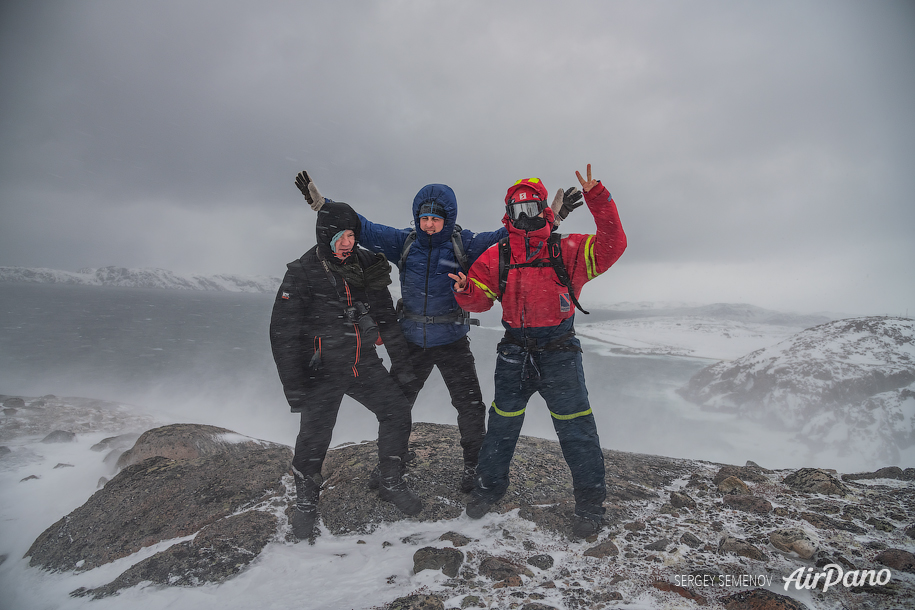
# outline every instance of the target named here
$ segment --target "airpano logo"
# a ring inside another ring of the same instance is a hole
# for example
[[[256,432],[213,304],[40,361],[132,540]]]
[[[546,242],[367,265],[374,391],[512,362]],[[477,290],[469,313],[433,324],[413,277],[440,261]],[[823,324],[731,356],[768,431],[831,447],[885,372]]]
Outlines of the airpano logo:
[[[870,570],[851,570],[846,572],[837,564],[828,564],[819,572],[813,572],[813,568],[799,568],[783,579],[785,581],[784,590],[788,591],[793,583],[796,590],[801,590],[818,588],[822,579],[822,589],[825,593],[829,588],[840,584],[846,588],[866,586],[885,585],[893,578],[890,570],[885,568],[878,571]]]

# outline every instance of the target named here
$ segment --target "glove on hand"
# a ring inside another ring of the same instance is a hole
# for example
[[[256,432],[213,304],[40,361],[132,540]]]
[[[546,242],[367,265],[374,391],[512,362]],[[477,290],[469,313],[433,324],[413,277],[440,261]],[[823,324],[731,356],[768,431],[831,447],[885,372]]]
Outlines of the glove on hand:
[[[566,218],[572,211],[584,203],[581,191],[576,187],[571,187],[564,191],[561,189],[558,190],[551,205],[554,215],[554,226],[558,226],[560,222]]]
[[[315,211],[319,211],[324,204],[325,200],[318,190],[314,182],[311,180],[306,171],[301,171],[296,177],[295,183],[308,202],[311,208]]]

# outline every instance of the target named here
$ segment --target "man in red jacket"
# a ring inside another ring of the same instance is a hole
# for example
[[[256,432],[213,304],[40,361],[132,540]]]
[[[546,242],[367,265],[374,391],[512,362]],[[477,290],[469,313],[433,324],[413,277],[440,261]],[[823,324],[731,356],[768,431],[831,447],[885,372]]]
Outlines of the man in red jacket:
[[[620,258],[627,244],[615,203],[604,186],[592,178],[589,164],[586,179],[576,172],[597,227],[595,235],[571,234],[551,243],[555,212],[547,205],[548,192],[538,178],[519,180],[507,190],[504,223],[509,232],[508,247],[496,243],[479,257],[467,274],[452,275],[456,300],[466,311],[481,312],[490,309],[496,300],[501,301],[506,334],[498,346],[494,400],[489,411],[488,429],[480,453],[477,484],[466,507],[468,516],[480,519],[505,494],[509,483],[509,467],[522,426],[526,405],[534,392],[539,392],[547,404],[566,460],[571,470],[576,506],[571,530],[575,536],[585,538],[600,530],[606,497],[604,460],[585,385],[580,344],[573,333],[574,310],[583,285],[605,271]],[[562,260],[558,268],[555,263],[559,252]],[[563,266],[568,277],[561,278]]]

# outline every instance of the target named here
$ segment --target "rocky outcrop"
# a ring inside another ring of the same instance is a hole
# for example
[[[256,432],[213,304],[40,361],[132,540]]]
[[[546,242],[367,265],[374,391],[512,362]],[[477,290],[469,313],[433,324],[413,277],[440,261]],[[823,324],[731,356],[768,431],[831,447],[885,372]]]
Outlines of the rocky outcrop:
[[[270,540],[274,539],[277,526],[277,517],[270,513],[258,510],[251,510],[224,518],[203,528],[192,540],[176,544],[132,566],[109,584],[93,589],[79,589],[70,594],[76,597],[90,596],[94,599],[110,596],[125,588],[133,587],[143,582],[149,582],[164,586],[197,586],[207,583],[221,583],[236,575],[257,556]]]
[[[899,463],[901,450],[915,444],[915,419],[912,414],[915,403],[915,321],[907,318],[868,317],[838,320],[807,329],[774,346],[759,350],[736,360],[719,362],[698,372],[680,392],[687,399],[709,409],[727,410],[797,433],[799,439],[822,448],[829,445],[838,452],[865,453],[866,457],[878,463]]]
[[[157,580],[150,575],[176,574],[192,564],[212,564],[209,570],[191,569],[187,582],[209,582],[230,576],[234,567],[219,567],[220,562],[241,566],[246,565],[276,532],[276,516],[247,515],[253,511],[279,512],[284,507],[286,488],[283,480],[291,460],[291,450],[287,447],[235,435],[238,441],[227,451],[189,458],[180,449],[175,453],[164,451],[125,468],[84,504],[51,526],[36,539],[27,553],[31,565],[54,571],[88,570],[132,554],[153,544],[188,536],[197,535],[186,547],[171,547],[132,569],[116,581],[93,595],[107,595],[114,589],[144,580]],[[167,438],[173,428],[177,439],[195,438],[202,447],[225,439],[224,431],[207,426],[178,425],[158,429],[146,437]],[[233,547],[220,542],[236,537],[244,541],[235,544],[245,561],[230,559],[218,549]],[[138,441],[136,451],[145,453],[149,445]]]
[[[511,483],[505,497],[492,509],[500,514],[520,508],[520,516],[556,533],[569,534],[574,504],[571,477],[557,442],[521,436],[510,471]],[[377,494],[367,486],[368,477],[378,458],[376,444],[372,442],[338,448],[328,454],[323,471],[325,481],[318,508],[324,525],[334,534],[371,532],[381,523],[403,519],[403,515],[390,504],[378,501]],[[462,514],[467,496],[458,490],[462,461],[459,435],[455,426],[421,423],[414,426],[410,445],[417,455],[408,472],[409,484],[424,501],[425,508],[416,518],[421,521],[435,521],[455,518]],[[659,489],[687,473],[685,462],[660,457],[604,450],[608,489],[608,511],[612,518],[619,518],[626,512],[621,503],[658,497]]]
[[[907,531],[915,521],[915,483],[897,479],[893,486],[840,480],[825,470],[770,471],[750,463],[743,467],[607,451],[608,513],[603,531],[586,541],[570,541],[567,530],[573,506],[570,476],[557,442],[522,436],[513,462],[509,492],[494,510],[502,515],[486,528],[491,539],[481,541],[454,530],[433,538],[407,536],[399,544],[415,544],[413,568],[431,588],[390,602],[371,600],[379,608],[433,608],[460,597],[460,607],[603,608],[618,601],[663,607],[685,603],[730,608],[801,608],[791,597],[772,593],[799,566],[815,571],[834,564],[847,571],[893,569],[893,581],[887,586],[834,587],[823,595],[827,607],[858,607],[863,596],[878,594],[898,608],[915,604],[915,558]],[[241,572],[270,542],[289,542],[288,512],[294,501],[289,448],[246,438],[217,427],[176,425],[152,431],[139,438],[130,454],[146,458],[125,468],[84,505],[41,534],[29,552],[31,564],[52,570],[87,570],[152,544],[173,541],[171,545],[128,569],[108,585],[72,592],[76,596],[104,597],[146,581],[169,587],[221,582]],[[327,454],[319,510],[325,534],[370,533],[382,523],[407,519],[368,488],[368,477],[378,458],[375,442],[338,446]],[[410,444],[417,457],[406,476],[426,507],[413,521],[420,533],[426,523],[460,516],[467,497],[458,491],[461,451],[456,426],[416,423]],[[740,482],[748,493],[723,493],[720,485],[731,478]],[[841,493],[828,495],[815,483],[825,480],[842,484]]]

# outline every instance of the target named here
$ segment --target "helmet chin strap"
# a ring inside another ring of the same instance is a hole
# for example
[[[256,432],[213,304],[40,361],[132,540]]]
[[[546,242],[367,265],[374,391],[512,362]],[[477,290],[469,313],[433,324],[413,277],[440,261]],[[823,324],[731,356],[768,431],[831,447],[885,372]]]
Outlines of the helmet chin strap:
[[[520,217],[513,222],[513,226],[526,232],[535,231],[540,229],[546,226],[546,219],[540,216],[530,217],[523,213]]]

